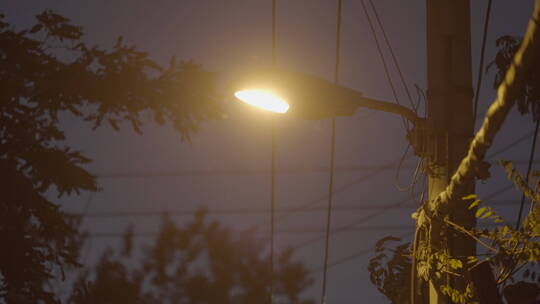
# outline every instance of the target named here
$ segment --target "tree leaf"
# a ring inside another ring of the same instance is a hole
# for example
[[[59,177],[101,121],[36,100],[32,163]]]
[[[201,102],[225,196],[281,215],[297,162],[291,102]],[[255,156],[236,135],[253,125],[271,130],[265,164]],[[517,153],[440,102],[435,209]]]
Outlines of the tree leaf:
[[[476,217],[478,218],[479,217],[485,212],[488,210],[488,207],[484,207],[480,208],[476,211],[475,216]]]
[[[469,205],[468,210],[469,208],[469,210],[474,208],[478,206],[480,204],[481,200],[478,199],[474,201]]]
[[[461,198],[463,199],[461,200],[467,200],[476,199],[477,197],[477,195],[475,194],[470,194]]]

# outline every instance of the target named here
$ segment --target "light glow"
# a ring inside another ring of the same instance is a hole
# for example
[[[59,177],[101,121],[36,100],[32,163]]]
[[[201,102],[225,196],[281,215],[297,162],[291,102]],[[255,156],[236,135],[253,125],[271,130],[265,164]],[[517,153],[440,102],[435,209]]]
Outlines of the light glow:
[[[246,103],[265,110],[278,113],[283,113],[287,112],[289,108],[289,104],[284,100],[275,94],[269,91],[261,90],[242,90],[238,91],[234,94],[236,98]]]

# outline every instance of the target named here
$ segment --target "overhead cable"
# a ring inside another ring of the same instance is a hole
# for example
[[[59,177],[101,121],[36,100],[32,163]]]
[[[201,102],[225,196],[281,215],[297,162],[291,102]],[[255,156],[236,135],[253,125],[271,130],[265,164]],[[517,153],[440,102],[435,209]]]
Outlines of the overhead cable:
[[[332,117],[330,150],[330,167],[328,189],[327,214],[326,221],[324,257],[324,265],[321,296],[321,304],[326,304],[327,280],[327,268],[329,256],[330,242],[331,217],[332,213],[334,174],[335,160],[336,116]],[[341,36],[342,0],[337,0],[337,9],[335,54],[334,85],[339,86],[340,58]]]
[[[484,61],[485,51],[488,33],[492,4],[492,0],[488,0],[484,25],[483,30],[482,42],[481,46],[479,66],[478,70],[478,74],[477,85],[475,95],[473,111],[473,121],[474,119],[473,126],[476,119],[476,114],[477,116],[479,98],[481,90],[484,71]]]

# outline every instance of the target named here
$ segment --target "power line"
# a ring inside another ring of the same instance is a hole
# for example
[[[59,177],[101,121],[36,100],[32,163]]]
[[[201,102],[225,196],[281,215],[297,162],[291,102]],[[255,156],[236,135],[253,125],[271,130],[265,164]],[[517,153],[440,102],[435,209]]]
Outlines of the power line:
[[[343,232],[358,225],[362,224],[371,219],[379,216],[385,213],[393,206],[401,206],[413,199],[409,197],[401,200],[396,203],[386,206],[377,211],[362,217],[350,223],[340,227],[331,230],[331,234],[335,234]],[[292,248],[297,249],[313,244],[321,240],[321,237],[317,237],[306,241]],[[417,193],[412,196],[419,194]]]
[[[275,167],[276,143],[276,132],[275,119],[276,118],[272,117],[271,126],[271,208],[270,225],[271,229],[270,234],[270,268],[271,272],[270,295],[270,304],[274,304],[274,289],[275,285],[274,278],[274,244],[275,208],[275,179],[276,171]],[[276,64],[276,51],[277,47],[276,42],[276,0],[272,0],[272,65],[275,66]]]
[[[84,214],[80,213],[70,213],[70,215],[80,216],[87,219],[96,218],[134,217],[157,217],[165,215],[178,217],[187,216],[191,216],[201,209],[193,209],[191,210],[169,210],[155,211],[149,210],[135,211],[101,212],[96,212]],[[333,206],[333,211],[343,211],[343,212],[372,210],[385,209],[389,210],[396,209],[411,209],[419,206],[416,204],[405,204],[397,206],[393,204],[364,204],[362,205],[354,204],[348,205]],[[268,208],[225,208],[223,209],[207,209],[206,212],[212,215],[229,215],[233,216],[244,215],[264,214],[268,213]],[[316,212],[326,211],[328,207],[323,206],[319,207],[313,207],[299,211],[292,208],[276,209],[276,213],[293,213]],[[491,205],[506,205],[515,204],[517,200],[495,200],[488,203]],[[490,198],[484,198],[485,201]]]
[[[529,161],[526,174],[525,181],[528,185],[529,181],[529,177],[532,167],[534,160],[536,146],[538,133],[540,124],[540,120],[538,120],[535,125],[534,135],[533,140],[531,144],[531,148],[530,152]],[[525,192],[523,192],[522,195],[516,225],[516,229],[519,229],[521,222],[522,215],[523,209],[525,202]]]
[[[270,210],[271,208],[270,217],[270,267],[271,271],[270,304],[273,304],[274,294],[274,257],[275,225],[275,185],[276,169],[275,171],[276,163],[276,132],[275,119],[276,118],[272,117],[271,128],[271,185]],[[273,31],[273,37],[275,37],[275,0],[272,1]],[[275,65],[275,48],[274,46],[273,51],[273,59]],[[275,38],[273,38],[274,44],[275,46]]]
[[[413,226],[405,225],[367,225],[357,226],[378,215],[374,213],[361,218],[356,221],[331,231],[331,234],[345,232],[358,232],[373,231],[396,230],[413,229]],[[288,234],[297,233],[301,234],[310,233],[322,233],[326,231],[319,228],[292,228],[288,229],[280,229],[275,231],[275,233],[282,234]],[[124,233],[118,232],[95,232],[87,234],[89,238],[123,237]],[[482,198],[484,202],[507,191],[514,188],[513,185],[508,185]],[[158,235],[158,230],[153,232],[135,232],[133,236],[140,237],[154,237]],[[412,199],[406,199],[396,203],[382,207],[386,211],[390,209],[394,206],[403,206],[403,202],[409,201]],[[515,200],[499,200],[490,202],[490,205],[515,203]],[[294,247],[294,249],[297,249],[312,243],[314,241],[320,240],[320,238],[316,238]],[[492,224],[487,224],[486,227],[494,225]],[[331,267],[335,263],[333,263],[328,266]]]
[[[330,150],[330,167],[328,189],[328,196],[327,213],[325,235],[324,260],[324,265],[321,296],[321,304],[326,304],[327,280],[327,269],[330,245],[330,233],[332,209],[333,197],[334,172],[335,160],[336,116],[332,117]],[[340,58],[341,36],[342,3],[342,0],[337,0],[337,18],[336,34],[335,59],[334,82],[335,86],[339,85]]]
[[[152,211],[136,211],[104,212],[98,212],[81,215],[82,217],[91,218],[116,217],[128,217],[139,216],[143,217],[150,216],[161,216],[165,214],[172,216],[190,216],[197,212],[197,208],[192,210],[174,210]],[[264,214],[268,213],[268,209],[262,208],[227,208],[225,209],[208,209],[206,212],[213,215],[243,215]],[[383,206],[371,204],[372,205],[363,205],[337,206],[332,210],[339,211],[361,211],[384,208]],[[326,211],[328,207],[324,206],[325,207],[313,207],[306,209],[300,211],[292,208],[276,209],[276,213],[300,213],[314,211]],[[400,206],[406,208],[415,206],[409,205],[407,206]],[[72,214],[76,216],[81,214]]]
[[[342,192],[348,189],[353,186],[368,180],[374,176],[384,171],[388,168],[392,168],[396,162],[395,160],[394,162],[390,163],[385,166],[381,166],[378,170],[373,171],[358,178],[334,190],[333,193],[334,194]],[[326,198],[326,194],[325,196],[319,197],[308,202],[298,207],[295,207],[292,212],[298,212],[306,209],[318,203],[322,200]],[[288,216],[286,215],[280,218],[282,220],[286,219]],[[412,155],[408,157],[409,159]]]
[[[530,137],[534,134],[534,131],[530,131],[528,132],[512,142],[504,147],[492,153],[489,153],[487,157],[489,159],[491,159],[497,155],[501,154],[511,149],[516,147],[516,145],[524,141]]]
[[[393,231],[412,230],[416,227],[412,225],[366,225],[355,227],[350,227],[341,231],[355,233],[362,232]],[[287,228],[274,230],[276,234],[324,234],[326,230],[324,228],[316,227],[309,227],[305,228]],[[113,238],[125,236],[125,232],[120,232],[105,231],[101,232],[89,232],[87,235],[88,238]],[[132,234],[135,237],[147,238],[159,236],[160,231],[139,231]],[[501,224],[489,223],[478,226],[481,228],[484,227],[494,227]],[[260,231],[260,235],[268,235],[268,231]]]
[[[191,216],[196,213],[199,209],[192,209],[190,210],[169,210],[155,211],[149,210],[135,211],[101,212],[96,212],[85,214],[80,214],[72,213],[72,215],[78,215],[82,217],[89,218],[123,217],[137,217],[158,216],[162,216],[166,214],[169,216]],[[268,213],[268,208],[251,208],[234,208],[212,209],[207,209],[206,212],[213,215],[243,215],[264,214]],[[388,206],[377,204],[369,204],[365,205],[349,205],[332,207],[334,211],[361,211],[385,208],[392,209],[405,208],[403,209],[417,207],[416,205]],[[310,212],[318,212],[327,210],[327,206],[322,206],[320,207],[312,207],[301,210],[294,208],[289,208],[275,209],[276,213],[284,213],[288,214]]]
[[[412,200],[412,198],[407,198],[401,200],[397,203],[386,206],[377,211],[360,218],[355,221],[345,225],[332,230],[330,234],[335,234],[343,232],[362,224],[389,211],[394,206],[402,206],[406,203]],[[483,200],[488,200],[509,190],[514,188],[512,184],[499,189],[483,198]],[[321,237],[317,237],[309,240],[294,247],[294,249],[298,249],[312,244],[317,242],[321,240]],[[420,193],[416,193],[412,196],[418,195]]]
[[[362,257],[367,254],[373,252],[374,248],[370,247],[371,248],[366,248],[355,253],[333,262],[328,266],[329,268],[345,263],[349,262],[358,258]],[[513,184],[502,188],[483,198],[483,200],[489,199],[507,191],[513,188]],[[381,230],[399,230],[412,229],[415,227],[405,226],[396,226],[394,227],[390,226],[386,226],[387,229],[383,229],[381,226]],[[498,226],[501,224],[493,223],[488,223],[483,225],[480,225],[480,227],[491,227]],[[515,203],[515,200],[502,200],[497,202],[511,203]],[[409,232],[396,236],[401,239],[402,239],[409,234]],[[312,269],[313,272],[318,272],[322,270],[322,268]],[[363,228],[358,226],[356,229],[352,228],[348,228],[352,231]],[[495,202],[491,202],[490,205],[494,205]],[[368,226],[363,226],[364,227]]]
[[[144,178],[167,177],[201,176],[203,177],[212,176],[241,176],[245,175],[249,176],[254,175],[266,175],[271,173],[271,169],[257,168],[253,169],[234,169],[212,170],[179,170],[157,171],[144,171],[122,172],[100,172],[92,174],[98,178],[105,179],[130,178]],[[335,172],[343,172],[374,171],[384,168],[387,170],[394,168],[386,165],[351,165],[347,166],[335,166]],[[283,168],[275,171],[278,174],[294,174],[327,172],[331,169],[328,167],[293,167],[289,168]],[[407,164],[406,167],[414,167],[414,164]]]
[[[515,55],[502,83],[499,87],[497,97],[490,106],[481,127],[472,140],[469,148],[465,156],[460,162],[455,174],[451,177],[446,188],[442,192],[438,194],[429,208],[431,213],[436,213],[448,202],[459,198],[459,189],[463,188],[464,182],[475,178],[476,170],[482,163],[485,157],[486,152],[492,145],[504,122],[515,103],[513,92],[519,89],[528,66],[533,62],[540,46],[540,31],[538,20],[540,17],[540,3],[538,0],[528,24],[527,31],[519,48]],[[420,210],[422,217],[425,210]]]
[[[363,182],[380,173],[384,171],[394,167],[392,163],[386,165],[380,166],[375,170],[354,180],[351,182],[344,185],[333,191],[334,195],[336,193],[342,192],[354,185]],[[302,212],[303,210],[307,210],[320,201],[325,197],[320,197],[310,201],[309,202],[298,207],[292,208],[286,211],[286,215],[279,220],[284,220],[289,215],[293,213]],[[94,216],[117,216],[113,213],[97,215]],[[173,212],[177,214],[180,213],[187,216],[186,211],[181,211],[179,212]],[[221,210],[223,211],[217,211],[217,213],[226,213],[231,211]],[[238,212],[253,212],[246,210],[241,210]],[[262,212],[267,212],[266,210]]]
[[[276,26],[276,16],[277,12],[276,7],[276,0],[272,0],[271,4],[272,6],[272,23],[271,27],[272,37],[272,52],[271,50],[272,56],[272,65],[275,65],[277,60],[277,47]]]
[[[270,169],[258,168],[253,169],[234,169],[212,170],[184,170],[150,171],[116,172],[97,172],[92,174],[101,179],[137,178],[177,177],[190,176],[200,176],[204,177],[211,176],[221,176],[264,175],[272,173]],[[388,164],[376,165],[358,165],[338,166],[334,167],[336,172],[346,172],[371,171],[369,174],[393,169],[398,167],[399,159]],[[291,167],[276,170],[276,174],[293,174],[310,173],[327,172],[331,169],[328,167]],[[501,149],[489,154],[488,158],[492,158],[515,147],[518,144],[524,141],[533,135],[534,131],[529,131]],[[412,163],[401,166],[405,168],[413,168],[417,165]],[[522,163],[527,162],[526,160],[518,160],[514,163]],[[411,156],[406,159],[410,159]]]
[[[181,170],[159,171],[143,171],[121,172],[105,172],[91,173],[99,179],[119,179],[142,178],[159,178],[174,177],[197,176],[205,177],[212,176],[242,176],[265,175],[270,174],[270,169],[257,168],[255,169],[241,169],[219,170]],[[348,173],[377,171],[383,169],[385,171],[395,169],[398,165],[397,164],[390,166],[386,165],[366,166],[349,166],[335,167],[335,172]],[[327,172],[331,169],[327,167],[293,167],[276,170],[276,174],[286,174],[323,173]],[[414,168],[418,165],[411,163],[400,166],[403,168]],[[515,163],[527,163],[527,160],[516,160]],[[513,146],[509,146],[507,150],[513,148]],[[533,132],[527,134],[529,137]],[[524,139],[528,138],[526,135]]]
[[[346,232],[356,232],[381,231],[402,230],[406,229],[411,230],[415,227],[411,225],[373,225],[371,226],[353,227],[343,231]],[[299,228],[279,229],[275,230],[275,234],[323,234],[325,231],[325,229],[318,228]],[[122,232],[92,232],[88,234],[88,238],[109,238],[122,237],[126,234]],[[133,235],[135,237],[154,237],[159,235],[160,231],[141,231],[139,232],[134,232]],[[260,234],[268,234],[268,231],[261,231]]]
[[[514,185],[512,184],[508,184],[510,185],[505,186],[482,198],[483,201],[486,201],[491,199],[514,188]],[[515,202],[515,200],[510,200],[506,202],[512,203],[510,202]]]
[[[385,31],[384,26],[380,18],[377,10],[372,0],[369,0],[370,5],[374,13],[375,18],[381,30],[383,37],[391,55],[391,57],[398,72],[399,77],[401,81],[403,87],[407,95],[409,101],[412,108],[416,111],[416,108],[413,102],[409,89],[407,85],[396,56],[393,50],[393,48],[387,36]]]
[[[169,215],[178,216],[186,216],[191,215],[197,210],[165,210],[163,211],[141,211],[119,212],[110,212],[90,213],[84,212],[78,215],[89,218],[94,217],[111,217],[134,216],[156,216],[163,215],[166,211]],[[354,185],[365,181],[382,172],[395,167],[395,161],[384,165],[376,166],[372,167],[377,169],[346,184],[333,191],[334,194],[345,191]],[[307,211],[318,211],[327,209],[320,207],[312,207],[327,196],[323,196],[297,207],[276,210],[276,212],[291,214]],[[263,208],[227,208],[223,209],[207,210],[212,214],[245,214],[264,213],[269,211]],[[335,210],[360,210],[384,208],[389,209],[414,207],[412,205],[394,206],[382,206],[378,205],[339,206],[335,207]],[[492,158],[514,147],[518,144],[524,141],[534,134],[532,130],[505,146],[489,155],[488,158]],[[524,164],[528,162],[524,160],[516,160],[514,164]]]
[[[175,216],[186,216],[191,215],[197,210],[168,210],[164,211],[142,211],[120,212],[111,212],[91,213],[83,212],[82,216],[88,218],[134,216],[159,216],[166,212],[170,215]],[[207,210],[212,214],[243,214],[264,213],[269,211],[266,209],[258,208],[229,208],[225,209]],[[405,204],[397,206],[394,203],[386,206],[373,205],[345,206],[337,206],[334,210],[357,210],[376,209],[381,208],[387,210],[398,208],[411,208],[415,206]],[[335,193],[341,192],[346,190],[352,186],[368,179],[383,171],[393,167],[393,162],[379,167],[379,169],[374,171],[348,183],[333,191]],[[317,203],[325,197],[321,197],[311,201],[298,207],[277,210],[275,211],[285,213],[288,215],[300,212],[325,210],[326,209],[312,206]],[[522,142],[535,132],[531,131],[523,135],[506,146],[492,153],[487,157],[491,158],[502,153]],[[505,188],[505,191],[513,187],[511,185]],[[517,161],[514,163],[521,163],[525,161]],[[286,216],[281,218],[285,220]],[[489,199],[487,196],[485,199]]]
[[[372,34],[378,53],[383,65],[384,70],[387,80],[389,84],[394,98],[397,104],[400,104],[398,96],[391,77],[390,72],[383,53],[378,39],[377,34],[370,16],[369,15],[365,2],[361,0],[362,7],[369,25]],[[403,117],[401,117],[403,125],[406,130],[410,130],[407,120]]]
[[[374,249],[373,247],[369,247],[364,249],[363,249],[353,254],[337,260],[333,262],[328,266],[329,268],[334,267],[341,264],[346,263],[361,257],[369,253],[372,253]],[[409,234],[409,232],[397,236],[401,239],[403,238]],[[319,272],[323,269],[321,268],[315,268],[317,269],[312,269],[313,272]],[[412,230],[415,227],[411,227]]]
[[[478,105],[484,71],[484,60],[486,44],[489,26],[490,16],[491,14],[492,0],[488,0],[488,5],[487,5],[485,21],[483,31],[482,43],[481,47],[479,67],[478,74],[477,86],[474,103],[473,114],[473,125],[474,125],[478,108]]]
[[[380,207],[383,211],[374,213],[360,219],[344,227],[339,228],[331,233],[340,233],[351,229],[361,231],[365,231],[369,229],[364,226],[363,228],[353,227],[360,224],[364,221],[371,219],[382,214],[386,211],[397,208],[414,208],[414,205],[408,205],[402,201],[395,204]],[[86,217],[104,217],[127,216],[137,216],[160,215],[164,212],[148,211],[142,211],[140,212],[124,212],[94,213],[82,214]],[[209,210],[210,213],[221,214],[247,213],[262,212],[266,212],[268,210],[251,208],[252,209],[231,209]],[[326,210],[323,208],[314,208],[312,203],[321,200],[311,201],[309,206],[305,205],[300,208],[290,208],[287,210],[277,210],[277,212],[282,212],[290,214],[297,212],[321,210]],[[491,154],[490,157],[493,157],[505,151],[526,139],[533,132],[529,132],[508,145]],[[336,210],[363,210],[371,208],[377,209],[379,207],[371,204],[364,206],[346,206],[336,207]],[[351,183],[345,185],[333,193],[345,190],[345,189],[372,176],[369,175],[379,173],[379,171],[375,171],[356,180]],[[484,201],[488,200],[513,188],[513,185],[509,185],[483,198]],[[97,234],[93,233],[90,237],[116,237],[123,235],[119,233],[105,233]],[[179,210],[181,211],[169,211],[169,215],[192,215],[194,211]],[[512,203],[512,200],[500,200],[489,202],[492,204],[505,204]],[[295,247],[298,248],[310,244],[321,239],[319,238],[308,241],[302,245]],[[140,233],[136,236],[147,236],[149,237],[157,235],[154,233]],[[376,228],[381,230],[381,227]]]

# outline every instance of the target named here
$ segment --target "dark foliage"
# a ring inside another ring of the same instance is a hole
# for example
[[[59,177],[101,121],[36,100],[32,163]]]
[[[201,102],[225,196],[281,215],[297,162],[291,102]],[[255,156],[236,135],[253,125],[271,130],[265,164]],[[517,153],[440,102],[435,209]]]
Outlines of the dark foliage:
[[[88,271],[79,278],[73,295],[69,302],[77,304],[102,303],[176,303],[205,304],[247,304],[267,302],[271,275],[268,257],[265,253],[265,244],[257,239],[252,231],[237,234],[216,222],[207,222],[204,211],[196,214],[193,221],[180,228],[168,217],[164,216],[159,235],[154,244],[146,249],[141,262],[133,260],[131,247],[133,234],[129,230],[125,237],[124,248],[116,254],[110,249],[106,251],[93,272],[96,276],[92,276]],[[301,264],[293,261],[291,249],[277,255],[275,281],[277,299],[285,303],[308,304],[313,302],[300,299],[300,293],[311,284],[306,268]]]
[[[540,285],[534,283],[524,282],[522,281],[515,284],[509,285],[504,288],[503,294],[505,299],[508,304],[536,304],[540,303],[538,297],[540,293]]]
[[[159,125],[170,121],[187,140],[200,120],[217,117],[219,109],[213,87],[214,75],[191,62],[172,62],[165,69],[149,59],[147,54],[127,45],[120,38],[110,51],[88,46],[82,39],[82,28],[70,24],[68,19],[49,11],[37,15],[37,24],[29,29],[17,30],[5,22],[4,16],[0,15],[0,236],[2,247],[0,254],[0,299],[10,303],[56,303],[57,299],[44,285],[55,270],[77,266],[77,256],[80,241],[77,230],[77,220],[67,216],[50,200],[51,194],[77,194],[81,191],[98,191],[96,179],[83,168],[90,160],[64,144],[65,135],[59,126],[59,114],[68,113],[87,121],[96,129],[105,122],[117,130],[121,121],[128,121],[136,132],[141,132],[142,112],[151,113]]]
[[[475,303],[493,300],[485,298],[491,285],[501,291],[508,304],[540,304],[540,218],[540,171],[533,172],[527,181],[510,161],[500,161],[507,174],[508,179],[514,184],[515,188],[531,200],[532,205],[521,226],[517,229],[475,195],[466,196],[462,199],[469,202],[469,209],[476,208],[475,217],[483,227],[465,228],[445,219],[443,229],[462,233],[472,238],[483,252],[475,256],[450,256],[447,248],[438,251],[423,242],[418,242],[415,256],[416,258],[418,278],[426,282],[430,280],[434,281],[445,276],[466,283],[466,287],[462,289],[454,288],[444,281],[438,287],[442,294],[448,296],[452,303]],[[371,280],[378,290],[394,303],[409,303],[409,287],[411,272],[411,256],[409,243],[395,245],[387,247],[389,242],[399,241],[398,237],[385,237],[377,242],[375,252],[376,256],[372,258],[368,268]],[[433,274],[427,269],[426,265],[433,265]],[[486,265],[488,270],[478,270]],[[489,295],[498,297],[495,291]]]
[[[524,228],[517,230],[508,225],[501,224],[502,219],[488,207],[480,208],[477,213],[477,217],[494,219],[498,227],[490,231],[486,229],[473,230],[470,235],[477,235],[478,239],[483,237],[488,239],[491,244],[499,249],[494,255],[489,257],[491,266],[499,270],[497,281],[508,303],[540,303],[538,299],[540,292],[540,278],[537,274],[539,249],[538,244],[539,209],[537,205],[540,198],[535,196],[539,189],[529,190],[520,175],[510,165],[509,177],[518,177],[515,181],[517,188],[521,190],[536,203],[527,217]],[[410,283],[410,259],[403,254],[407,249],[407,244],[397,245],[390,249],[385,249],[384,244],[389,241],[397,241],[390,236],[377,241],[376,256],[371,260],[368,268],[371,280],[381,293],[388,297],[394,303],[409,303],[408,297],[404,295]],[[540,118],[540,60],[536,60],[524,70],[524,81],[520,84],[521,88],[515,91],[519,92],[515,97],[518,109],[521,114],[531,113],[533,121],[537,122]],[[495,67],[497,71],[493,83],[493,88],[498,89],[503,80],[522,41],[522,37],[502,36],[496,40],[496,45],[499,49],[494,59],[487,68]],[[478,261],[478,257],[468,257],[467,267],[474,267]],[[446,262],[439,264],[447,264],[458,261],[439,254]],[[394,254],[390,259],[384,251],[393,250]],[[477,206],[480,200],[476,200],[473,204]],[[521,274],[521,281],[515,280]],[[468,283],[471,278],[466,278]]]
[[[516,91],[520,92],[516,97],[515,96],[518,108],[521,114],[531,113],[534,121],[538,121],[540,118],[540,60],[537,59],[526,69],[524,81],[521,85],[521,89]],[[503,80],[508,69],[513,59],[514,55],[518,50],[522,40],[522,37],[509,36],[502,36],[496,40],[496,45],[499,49],[494,60],[488,65],[488,69],[493,66],[495,66],[497,70],[494,81],[493,86],[496,90]]]
[[[392,303],[401,304],[409,303],[410,295],[411,260],[410,243],[399,244],[391,248],[387,248],[387,243],[401,241],[401,239],[392,236],[388,236],[377,241],[375,249],[375,256],[370,261],[368,267],[371,282],[376,286],[378,290],[388,298]]]

